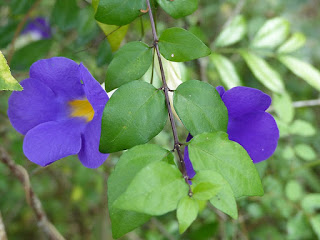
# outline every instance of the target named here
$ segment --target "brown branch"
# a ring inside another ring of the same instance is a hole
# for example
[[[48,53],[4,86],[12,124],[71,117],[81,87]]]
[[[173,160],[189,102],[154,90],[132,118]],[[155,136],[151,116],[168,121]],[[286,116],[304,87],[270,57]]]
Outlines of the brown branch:
[[[9,66],[12,59],[15,49],[15,43],[23,28],[26,22],[30,16],[33,10],[37,8],[41,1],[42,0],[37,0],[31,7],[25,15],[24,17],[17,27],[17,28],[14,34],[13,40],[12,40],[10,49],[8,55],[7,60]]]
[[[38,224],[39,228],[47,235],[48,239],[53,240],[64,240],[64,238],[58,231],[54,226],[48,219],[46,214],[42,207],[42,205],[39,199],[32,189],[28,173],[25,168],[20,165],[16,165],[9,155],[4,149],[5,148],[0,147],[0,161],[8,167],[10,171],[22,184],[24,188],[27,202],[32,209],[36,217]]]
[[[2,219],[1,212],[0,213],[0,240],[7,240],[7,238],[4,224]]]
[[[178,137],[177,129],[175,123],[171,106],[168,93],[169,89],[167,85],[166,79],[162,62],[158,43],[159,41],[156,31],[155,22],[153,16],[151,5],[149,0],[146,0],[149,11],[149,14],[151,25],[153,37],[153,44],[156,51],[159,63],[161,75],[162,83],[163,83],[162,88],[164,92],[165,96],[165,99],[167,107],[172,130],[174,139],[174,150],[176,150],[179,158],[180,167],[180,171],[181,171],[186,182],[189,186],[189,195],[192,196],[192,191],[189,182],[189,178],[187,173],[185,164],[182,153],[180,147],[180,143]]]

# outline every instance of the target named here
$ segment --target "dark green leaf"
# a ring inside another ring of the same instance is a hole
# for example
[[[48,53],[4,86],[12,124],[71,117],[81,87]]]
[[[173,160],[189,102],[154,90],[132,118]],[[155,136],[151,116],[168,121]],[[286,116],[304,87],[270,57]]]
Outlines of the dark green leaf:
[[[78,24],[78,20],[79,8],[77,4],[76,0],[57,0],[53,9],[51,17],[51,22],[52,24],[56,24],[62,31],[67,31],[73,28]]]
[[[36,61],[44,58],[47,56],[52,44],[52,40],[39,40],[23,47],[15,52],[14,54],[10,65],[13,70],[22,70],[20,71],[28,70],[32,64]]]
[[[176,0],[172,1],[164,0],[157,0],[157,1],[162,8],[171,16],[176,19],[179,18],[192,14],[198,7],[198,0]]]
[[[113,206],[122,209],[135,211],[152,215],[162,215],[168,212],[175,210],[181,198],[188,195],[188,186],[186,183],[177,167],[167,163],[158,161],[148,165],[137,174],[129,185],[125,193],[118,198]]]
[[[110,44],[108,44],[110,43],[106,40],[99,45],[98,51],[97,62],[97,66],[100,67],[105,64],[109,64],[113,58],[113,56]]]
[[[179,224],[179,231],[181,235],[192,223],[196,218],[199,210],[199,205],[197,201],[192,198],[189,197],[189,196],[185,196],[187,197],[182,198],[179,203],[178,205],[177,212],[177,217]]]
[[[10,0],[10,5],[12,12],[12,14],[16,15],[25,13],[31,8],[35,1],[36,0]]]
[[[215,171],[209,170],[203,170],[198,172],[195,176],[192,181],[196,186],[198,186],[197,184],[204,182],[209,182],[215,185],[219,186],[218,192],[211,198],[210,199],[210,203],[215,207],[225,213],[231,216],[232,218],[237,219],[238,217],[237,205],[236,202],[232,189],[229,184],[220,174]]]
[[[138,17],[138,16],[142,14],[140,10],[146,10],[146,1],[142,0],[100,0],[95,16],[96,20],[103,23],[114,25],[122,26],[128,24]]]
[[[213,133],[204,133],[193,138],[189,146],[189,150],[190,158],[196,171],[205,170],[212,170],[218,172],[225,178],[232,188],[235,196],[237,197],[244,196],[257,196],[263,195],[263,190],[258,172],[248,154],[238,143],[228,140],[228,134],[221,132],[217,132]]]
[[[20,91],[24,89],[22,87],[18,82],[11,74],[10,69],[4,56],[0,50],[0,90]]]
[[[115,169],[110,176],[108,180],[108,203],[109,213],[112,225],[112,233],[114,238],[118,238],[138,227],[150,219],[149,215],[138,213],[137,212],[121,210],[113,207],[114,202],[120,195],[124,193],[133,179],[139,171],[149,164],[159,161],[170,161],[173,157],[172,153],[156,145],[147,144],[145,145],[140,145],[133,148],[124,153],[116,165]]]
[[[184,29],[180,28],[169,28],[164,31],[161,35],[159,39],[159,45],[161,54],[168,60],[177,62],[181,62],[188,61],[203,57],[210,55],[211,51],[203,42],[194,35]]]
[[[106,153],[116,152],[122,150],[130,148],[136,145],[146,143],[160,132],[163,128],[167,119],[167,111],[165,103],[165,98],[163,92],[155,88],[151,84],[140,81],[134,81],[120,87],[112,96],[105,107],[102,119],[102,125],[100,145],[100,151]]]
[[[221,99],[219,93],[215,90],[213,86],[207,83],[202,82],[194,80],[189,80],[178,87],[174,93],[174,106],[177,113],[179,117],[183,123],[190,133],[194,136],[204,132],[223,131],[227,131],[228,117],[227,109]]]
[[[12,40],[14,36],[16,28],[17,28],[18,22],[14,21],[10,21],[7,25],[3,26],[0,27],[0,49],[2,49],[6,47]]]
[[[124,84],[132,81],[140,79],[146,72],[149,68],[152,62],[152,49],[146,44],[142,42],[130,42],[122,47],[115,55],[111,63],[108,68],[107,73],[106,80],[106,84],[105,84],[107,92],[119,87]]]
[[[79,13],[78,20],[77,28],[78,36],[76,43],[79,45],[83,45],[89,42],[94,39],[99,31],[99,28],[96,21],[95,21],[93,17],[94,15],[94,11],[89,5],[88,7],[81,9]]]

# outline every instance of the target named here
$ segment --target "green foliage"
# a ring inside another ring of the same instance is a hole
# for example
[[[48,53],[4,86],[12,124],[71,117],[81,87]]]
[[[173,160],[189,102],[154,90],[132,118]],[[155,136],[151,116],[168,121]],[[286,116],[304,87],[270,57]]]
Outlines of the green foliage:
[[[20,91],[24,90],[23,89],[22,87],[17,81],[11,74],[10,69],[4,56],[0,50],[0,90]]]
[[[56,25],[63,31],[67,31],[71,29],[76,27],[78,24],[78,19],[79,9],[77,5],[77,1],[75,0],[67,0],[69,1],[61,0],[56,0],[56,2],[52,12],[51,19],[51,23]]]
[[[288,123],[292,122],[292,121],[294,117],[294,109],[292,105],[292,101],[290,95],[286,92],[285,92],[281,94],[273,94],[272,101],[272,106],[273,106],[276,113],[283,122]]]
[[[194,80],[189,80],[178,87],[174,94],[174,106],[179,117],[184,125],[193,136],[197,135],[204,132],[223,131],[227,130],[228,119],[228,115],[227,110],[218,93],[212,85],[198,81]]]
[[[177,217],[179,224],[179,232],[182,233],[186,231],[186,230],[192,223],[196,218],[198,214],[199,209],[199,205],[197,201],[195,199],[188,197],[190,196],[185,196],[185,197],[181,199],[178,205],[177,210]]]
[[[306,40],[306,39],[305,35],[299,32],[295,33],[285,42],[278,48],[277,52],[283,54],[290,53],[294,52],[299,49],[305,44]]]
[[[166,12],[171,16],[176,19],[179,18],[184,17],[193,13],[198,7],[198,0],[177,0],[173,1],[163,0],[156,0],[158,3],[163,9]]]
[[[163,92],[158,90],[148,83],[140,81],[134,81],[120,87],[112,96],[108,102],[104,110],[102,120],[102,126],[100,144],[100,151],[107,153],[115,152],[130,148],[137,145],[146,143],[158,134],[163,129],[167,119],[167,112],[165,104],[165,98]]]
[[[212,170],[217,172],[223,176],[230,185],[236,197],[247,196],[259,196],[263,195],[263,191],[259,175],[247,152],[237,143],[229,140],[227,134],[222,132],[218,132],[214,133],[204,133],[197,136],[193,139],[189,145],[189,153],[193,166],[196,171],[205,170]]]
[[[204,201],[208,200],[212,198],[219,192],[220,188],[220,186],[216,184],[214,184],[210,182],[201,182],[197,184],[193,191],[193,197],[198,200],[203,201]]]
[[[217,38],[215,42],[215,46],[218,47],[225,47],[236,43],[240,41],[245,35],[247,31],[247,26],[245,17],[238,14],[226,28],[222,30],[222,31]]]
[[[139,10],[146,10],[146,1],[136,0],[125,0],[121,1],[115,0],[100,0],[95,16],[95,19],[100,22],[112,25],[122,26],[128,24],[138,17],[138,16],[142,14]]]
[[[111,63],[108,68],[107,73],[106,82],[105,86],[107,91],[110,91],[121,86],[122,85],[131,81],[137,80],[141,78],[149,68],[152,62],[152,49],[146,44],[142,42],[130,42],[121,48],[115,55]]]
[[[176,62],[183,62],[188,61],[207,56],[212,52],[201,40],[191,33],[181,28],[175,28],[170,28],[165,30],[161,35],[159,39],[159,45],[161,54],[168,60]]]

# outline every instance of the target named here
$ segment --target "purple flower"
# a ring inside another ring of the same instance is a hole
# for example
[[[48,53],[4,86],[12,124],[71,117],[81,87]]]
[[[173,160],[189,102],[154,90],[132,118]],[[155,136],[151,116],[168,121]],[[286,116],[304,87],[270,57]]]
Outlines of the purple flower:
[[[276,123],[272,115],[266,112],[271,103],[271,98],[266,94],[259,90],[247,87],[235,87],[227,91],[221,86],[216,88],[228,110],[228,115],[229,119],[227,131],[230,140],[237,142],[247,151],[254,163],[257,163],[270,157],[275,151],[279,137],[279,131]],[[195,174],[194,170],[190,161],[188,151],[186,146],[184,159],[186,163],[187,173],[191,179]],[[187,137],[187,141],[191,140],[192,136],[191,135]]]
[[[34,63],[30,69],[30,78],[26,79],[21,82],[24,90],[20,92],[13,92],[9,99],[8,116],[14,128],[19,132],[25,136],[23,147],[24,153],[29,160],[41,166],[46,166],[60,159],[70,155],[77,154],[82,164],[89,168],[95,168],[100,166],[107,158],[109,154],[103,154],[99,152],[99,145],[101,126],[101,121],[103,110],[109,98],[98,82],[92,76],[86,68],[81,64],[80,65],[69,59],[61,57],[55,57],[48,59],[40,60]]]
[[[49,24],[47,20],[41,17],[38,17],[28,22],[28,24],[27,24],[22,32],[22,34],[31,34],[34,38],[38,40],[42,39],[46,39],[51,38],[51,29]]]

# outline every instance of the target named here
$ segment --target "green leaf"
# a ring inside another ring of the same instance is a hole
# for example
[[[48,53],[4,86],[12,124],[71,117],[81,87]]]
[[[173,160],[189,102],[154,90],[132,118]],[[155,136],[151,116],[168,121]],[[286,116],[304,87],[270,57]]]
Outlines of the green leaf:
[[[247,31],[247,27],[246,20],[243,15],[237,15],[232,21],[226,28],[222,30],[222,31],[218,36],[215,42],[215,46],[218,47],[225,47],[236,43],[240,41],[245,35]]]
[[[260,82],[272,91],[278,93],[283,93],[284,89],[284,86],[283,81],[279,73],[274,70],[265,60],[250,52],[246,51],[242,50],[244,51],[241,51],[241,55],[244,59],[254,75]]]
[[[319,240],[320,238],[320,214],[317,215],[311,218],[310,222],[312,227],[318,238]]]
[[[51,24],[55,24],[63,31],[67,31],[77,26],[78,24],[78,18],[79,10],[80,10],[77,4],[76,0],[67,0],[69,1],[61,0],[57,0],[54,6],[51,16],[50,21],[51,19]]]
[[[201,182],[197,184],[193,191],[193,197],[198,200],[208,200],[212,198],[218,193],[220,189],[220,185],[216,183],[214,184],[210,182]]]
[[[317,156],[315,152],[311,146],[302,143],[295,146],[294,149],[297,155],[301,158],[307,161],[311,161],[316,159]]]
[[[4,56],[0,50],[0,90],[18,91],[22,91],[23,89],[21,85],[18,82],[11,74],[10,69]]]
[[[97,66],[100,67],[105,64],[107,63],[108,64],[112,61],[113,57],[113,56],[112,52],[111,47],[108,41],[104,41],[100,43],[98,50],[98,55],[96,59],[97,63]]]
[[[294,180],[291,180],[286,184],[285,191],[287,198],[292,201],[295,202],[299,201],[303,196],[303,189],[301,185],[298,181]]]
[[[153,57],[152,54],[152,49],[146,44],[142,42],[130,42],[122,47],[115,55],[107,70],[106,83],[105,81],[106,91],[108,92],[128,82],[140,79],[146,72],[149,68],[152,62]]]
[[[151,84],[140,81],[134,81],[120,87],[112,96],[106,105],[103,113],[101,130],[100,151],[106,153],[116,152],[133,147],[133,146],[146,143],[158,134],[163,129],[167,119],[167,111],[165,103],[165,98],[163,92],[155,88]]]
[[[302,61],[296,58],[289,56],[280,56],[279,59],[284,65],[288,68],[296,75],[304,80],[313,87],[319,91],[320,91],[320,71],[308,63]]]
[[[146,10],[146,1],[140,0],[121,0],[123,1],[115,0],[100,0],[95,16],[95,19],[102,23],[113,25],[121,26],[126,25],[130,23],[143,13],[139,10]]]
[[[219,54],[213,53],[210,56],[211,61],[212,61],[216,68],[222,81],[228,89],[230,89],[236,86],[242,86],[241,81],[239,76],[233,63],[227,58]]]
[[[97,35],[99,32],[99,28],[96,21],[92,19],[94,15],[94,10],[89,6],[86,7],[81,9],[78,16],[78,22],[76,28],[77,26],[78,39],[77,37],[76,42],[78,45],[82,45],[86,44],[92,40],[97,37]]]
[[[308,220],[301,210],[296,215],[289,218],[287,224],[287,229],[288,235],[287,239],[290,240],[309,239],[313,239],[312,229],[311,228]]]
[[[204,132],[227,131],[228,117],[227,109],[222,101],[220,96],[213,86],[207,83],[202,82],[195,80],[190,80],[178,86],[174,94],[174,106],[177,113],[184,125],[193,136],[197,135]]]
[[[312,193],[314,194],[309,194],[305,196],[302,200],[301,204],[303,209],[306,213],[310,213],[311,214],[317,210],[318,209],[320,209],[320,194],[318,193]]]
[[[184,29],[175,27],[171,28],[165,30],[161,35],[159,39],[159,45],[161,54],[168,60],[176,62],[181,62],[188,61],[196,59],[210,55],[211,51],[202,41],[193,34]]]
[[[285,42],[278,48],[277,52],[282,54],[285,53],[290,53],[295,51],[302,47],[305,43],[306,42],[306,38],[305,35],[299,32],[298,32],[296,33],[295,33]]]
[[[193,138],[188,146],[189,146],[189,153],[193,166],[196,171],[207,170],[212,170],[218,172],[225,178],[230,185],[236,197],[247,196],[260,196],[264,194],[259,175],[253,163],[248,154],[238,143],[228,140],[228,134],[221,132],[216,132],[214,133],[204,133]]]
[[[166,12],[171,16],[176,19],[179,18],[184,17],[191,14],[198,9],[198,0],[176,0],[172,1],[164,0],[157,0],[158,3],[164,10]]]
[[[187,230],[187,229],[192,223],[196,218],[198,214],[199,210],[199,205],[197,201],[192,198],[188,197],[190,196],[185,196],[187,197],[182,198],[179,203],[178,205],[177,212],[177,217],[179,224],[179,230],[180,234],[181,234]]]
[[[290,123],[293,120],[294,116],[294,109],[292,103],[292,101],[290,95],[286,92],[281,93],[283,94],[278,94],[274,93],[273,95],[272,102],[272,106],[273,106],[275,111],[281,120],[286,123]]]
[[[16,30],[19,23],[18,21],[12,21],[12,20],[8,22],[7,25],[1,26],[0,29],[0,49],[4,49],[12,40],[14,36]]]
[[[119,26],[103,24],[104,23],[97,22],[99,26],[107,37],[107,39],[110,44],[111,48],[113,52],[118,50],[121,45],[121,44],[127,33],[127,32],[129,25],[121,26],[119,29]]]
[[[176,166],[163,162],[157,161],[145,167],[137,174],[129,185],[126,191],[115,201],[114,206],[121,209],[134,211],[151,215],[162,215],[168,212],[175,210],[181,198],[188,195],[188,187],[180,172]]]
[[[32,64],[36,61],[44,58],[47,56],[52,44],[52,40],[39,40],[35,42],[33,42],[21,48],[14,53],[10,66],[11,66],[11,69],[16,70],[24,71],[29,69]]]
[[[239,218],[238,217],[238,214],[236,201],[231,187],[229,184],[218,172],[210,170],[200,170],[202,171],[198,171],[194,178],[192,179],[192,183],[196,185],[196,187],[198,183],[205,182],[211,182],[212,184],[220,186],[220,188],[218,192],[210,199],[210,203],[215,207],[235,219]]]
[[[252,42],[252,46],[256,48],[274,48],[276,47],[285,41],[290,31],[290,23],[286,20],[282,18],[278,17],[269,20],[265,22],[265,24],[260,28],[258,32],[255,36]]]
[[[151,216],[131,211],[127,211],[115,208],[113,205],[116,200],[124,193],[135,176],[146,166],[154,162],[165,161],[170,161],[173,157],[172,153],[156,145],[146,144],[134,147],[123,154],[116,165],[115,170],[111,174],[108,180],[108,205],[109,213],[112,225],[112,230],[113,238],[118,238],[131,231],[149,220]]]
[[[316,134],[316,130],[313,125],[310,124],[310,123],[303,120],[295,120],[291,125],[289,129],[290,133],[294,135],[298,135],[308,137],[308,136],[312,136]]]

